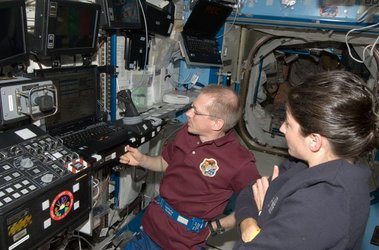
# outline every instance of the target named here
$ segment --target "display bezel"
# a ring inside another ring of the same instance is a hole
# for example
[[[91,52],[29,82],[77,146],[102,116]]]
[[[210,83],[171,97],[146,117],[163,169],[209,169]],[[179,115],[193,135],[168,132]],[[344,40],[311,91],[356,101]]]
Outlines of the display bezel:
[[[122,0],[124,1],[116,0],[97,0],[97,3],[101,4],[102,8],[101,22],[100,25],[102,29],[127,30],[138,30],[144,28],[143,21],[143,16],[142,12],[145,5],[145,0]],[[118,11],[121,13],[127,13],[125,10],[124,12],[121,10],[126,8],[127,5],[132,8],[134,12],[132,18],[122,20],[116,11]],[[120,5],[116,4],[119,3]]]
[[[19,19],[17,24],[14,28],[17,33],[15,39],[17,40],[9,46],[14,45],[18,43],[19,48],[17,48],[18,51],[10,55],[6,55],[2,56],[0,52],[0,67],[6,66],[18,63],[19,64],[28,60],[29,58],[29,52],[27,40],[27,26],[26,15],[25,0],[0,0],[0,9],[9,9],[10,12],[12,8],[16,8],[20,16],[16,17],[12,13],[9,17]],[[9,51],[10,47],[7,48],[6,46],[2,45],[0,49],[4,52]],[[8,37],[10,32],[5,32]],[[5,38],[0,37],[0,40]],[[3,25],[3,29],[5,29]]]
[[[56,57],[56,56],[77,54],[86,55],[94,54],[97,50],[97,46],[99,23],[101,6],[95,3],[66,0],[37,0],[36,3],[35,25],[34,32],[33,51],[38,55]],[[57,36],[57,28],[62,28],[62,25],[58,25],[59,20],[57,19],[62,18],[59,11],[63,8],[68,8],[73,11],[82,10],[88,11],[89,17],[88,23],[86,28],[89,34],[87,43],[82,46],[77,44],[73,45],[71,43],[67,38],[69,46],[56,46]]]

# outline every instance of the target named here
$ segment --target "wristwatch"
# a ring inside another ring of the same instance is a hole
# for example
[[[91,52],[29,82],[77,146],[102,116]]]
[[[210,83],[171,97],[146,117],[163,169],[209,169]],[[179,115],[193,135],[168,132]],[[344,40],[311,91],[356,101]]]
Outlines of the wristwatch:
[[[217,234],[223,234],[225,232],[225,228],[223,228],[221,224],[219,219],[216,219],[215,222],[217,227],[218,228],[214,229],[211,222],[208,223],[208,226],[210,230],[212,236],[216,235]]]
[[[208,225],[209,228],[211,233],[211,236],[215,236],[217,234],[213,227],[211,222],[209,222]]]
[[[215,221],[217,226],[216,230],[215,230],[217,234],[223,234],[225,232],[225,228],[223,228],[221,224],[219,219],[216,219]]]

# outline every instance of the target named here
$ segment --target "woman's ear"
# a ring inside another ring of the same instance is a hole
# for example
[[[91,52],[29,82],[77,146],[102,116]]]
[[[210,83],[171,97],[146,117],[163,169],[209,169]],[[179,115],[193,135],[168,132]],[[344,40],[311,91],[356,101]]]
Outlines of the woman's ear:
[[[310,150],[314,152],[318,151],[321,148],[322,144],[322,138],[320,134],[314,133],[310,135],[309,136],[309,145],[308,145]]]
[[[310,134],[307,139],[308,141],[308,147],[312,152],[316,152],[316,151],[320,150],[322,143],[322,138],[320,134],[312,133],[314,134]]]

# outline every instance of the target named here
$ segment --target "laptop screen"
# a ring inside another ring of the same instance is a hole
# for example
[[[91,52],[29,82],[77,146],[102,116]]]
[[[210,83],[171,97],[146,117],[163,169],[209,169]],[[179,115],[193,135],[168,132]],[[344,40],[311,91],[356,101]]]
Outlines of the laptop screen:
[[[184,26],[183,31],[186,35],[189,35],[204,38],[214,38],[221,27],[225,22],[225,21],[232,11],[232,7],[217,2],[206,0],[198,0]]]
[[[95,123],[99,120],[99,107],[98,103],[99,97],[99,82],[97,70],[97,67],[87,67],[83,68],[53,69],[36,71],[37,75],[53,81],[58,91],[58,111],[55,115],[45,118],[46,130],[53,135],[61,135],[73,131],[78,130]]]

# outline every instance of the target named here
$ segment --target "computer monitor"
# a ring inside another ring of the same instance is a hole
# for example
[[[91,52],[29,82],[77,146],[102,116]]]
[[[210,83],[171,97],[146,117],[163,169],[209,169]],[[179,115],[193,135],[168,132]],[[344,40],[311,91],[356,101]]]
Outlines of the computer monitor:
[[[145,4],[145,0],[96,0],[102,7],[102,11],[100,20],[100,27],[104,29],[129,30],[136,30],[144,28],[143,22],[143,18],[141,4],[144,8]]]
[[[15,63],[21,63],[28,59],[29,53],[26,39],[27,35],[27,24],[26,19],[25,0],[0,0],[0,21],[1,25],[0,32],[0,67],[14,64]]]
[[[54,56],[78,54],[85,55],[90,55],[96,52],[97,48],[97,43],[98,29],[101,7],[100,5],[90,2],[85,2],[69,0],[36,0],[35,20],[35,24],[32,45],[32,51],[38,55],[55,57]]]
[[[80,67],[67,67],[36,70],[35,73],[36,77],[46,79],[51,79],[58,91],[58,112],[53,116],[47,117],[45,120],[46,129],[51,135],[61,134],[66,131],[70,131],[74,127],[80,129],[92,124],[100,119],[100,107],[98,101],[100,97],[99,78],[97,66],[93,65],[92,66]]]

